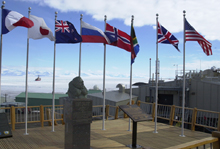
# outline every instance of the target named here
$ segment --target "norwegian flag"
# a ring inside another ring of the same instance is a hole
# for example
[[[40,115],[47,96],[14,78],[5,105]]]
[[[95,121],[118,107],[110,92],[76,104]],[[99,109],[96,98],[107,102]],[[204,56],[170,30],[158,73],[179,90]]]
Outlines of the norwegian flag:
[[[213,45],[202,36],[190,25],[186,19],[185,20],[185,41],[198,41],[198,42],[202,48],[204,52],[207,56],[212,55],[212,51],[211,46]]]
[[[178,48],[178,44],[179,42],[174,35],[173,35],[168,31],[161,25],[160,25],[158,21],[158,43],[171,44],[180,52],[180,50]]]
[[[106,24],[106,29],[105,33],[106,35],[109,39],[111,43],[110,45],[116,46],[120,48],[124,49],[129,52],[131,52],[131,37],[126,33],[112,26],[107,23]]]

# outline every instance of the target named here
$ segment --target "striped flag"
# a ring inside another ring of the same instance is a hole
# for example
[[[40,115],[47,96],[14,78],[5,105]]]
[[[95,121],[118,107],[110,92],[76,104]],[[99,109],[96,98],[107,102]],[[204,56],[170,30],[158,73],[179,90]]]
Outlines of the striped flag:
[[[212,55],[212,51],[211,46],[213,45],[202,36],[190,25],[186,19],[185,20],[185,41],[198,41],[198,42],[202,48],[204,52],[207,56]]]
[[[135,63],[134,62],[134,60],[137,55],[139,51],[139,46],[135,33],[133,26],[132,24],[131,27],[131,64]]]

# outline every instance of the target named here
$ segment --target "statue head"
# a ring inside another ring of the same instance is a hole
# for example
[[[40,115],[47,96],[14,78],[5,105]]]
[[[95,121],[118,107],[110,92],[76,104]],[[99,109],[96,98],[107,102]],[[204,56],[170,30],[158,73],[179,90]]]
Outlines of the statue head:
[[[87,90],[85,86],[84,85],[84,81],[80,78],[82,77],[77,76],[79,77],[75,77],[72,81],[69,82],[69,88],[67,92],[69,97],[74,98],[86,98],[87,96],[88,91]]]

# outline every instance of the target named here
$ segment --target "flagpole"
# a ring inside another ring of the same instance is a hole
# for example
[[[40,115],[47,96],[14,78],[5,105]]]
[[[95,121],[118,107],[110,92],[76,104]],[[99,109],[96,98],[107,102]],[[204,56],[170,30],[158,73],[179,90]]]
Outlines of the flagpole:
[[[81,75],[81,46],[82,42],[80,42],[80,46],[79,55],[79,78]],[[81,16],[80,21],[80,34],[82,37],[82,23],[81,23],[83,16],[83,14],[79,15]]]
[[[28,68],[29,54],[29,37],[27,37],[27,51],[26,66],[26,77],[25,92],[25,131],[24,135],[29,135],[27,132],[27,127],[28,113],[28,107],[27,109],[28,103]],[[28,16],[29,19],[30,17],[31,7],[29,7]],[[29,28],[28,31],[29,33]]]
[[[156,80],[155,84],[156,82],[155,97],[155,128],[154,133],[158,133],[157,130],[157,109],[158,95],[158,16],[160,15],[156,14],[156,78],[155,82]]]
[[[54,45],[54,55],[53,70],[53,90],[52,95],[53,93],[52,108],[52,132],[55,132],[54,127],[54,118],[55,114],[54,116],[55,112],[55,67],[56,53],[56,33],[53,35],[55,36]],[[57,16],[58,12],[55,12],[55,23],[57,20]],[[55,27],[56,29],[56,24]]]
[[[150,85],[151,77],[151,57],[149,60],[149,83]]]
[[[184,36],[183,51],[183,85],[182,100],[182,124],[181,135],[179,136],[184,137],[185,137],[184,132],[184,115],[185,109],[184,111],[185,103],[185,15],[186,11],[184,9],[183,14],[183,20],[184,24],[183,25],[184,29],[183,30]]]
[[[1,41],[0,45],[1,43],[0,50],[0,105],[2,103],[1,96],[1,79],[2,65],[2,46],[3,36],[1,31]],[[3,9],[1,10],[3,10],[5,6],[4,7],[5,1],[3,1],[2,4],[3,4],[1,8]],[[1,22],[1,27],[2,25],[2,20]]]
[[[106,64],[106,45],[104,42],[104,62],[103,77],[103,117],[102,130],[105,130],[105,93],[106,95],[105,86],[105,78]],[[105,24],[105,32],[106,30],[106,23],[107,17],[105,14],[104,18]]]
[[[130,100],[129,104],[131,105],[132,101],[132,62],[131,64],[132,57],[132,53],[131,51],[131,55],[130,66]],[[131,120],[129,117],[129,122],[128,131],[131,131]],[[131,26],[133,26],[133,23],[134,17],[132,14],[131,22]],[[133,42],[133,41],[132,40],[132,42]],[[132,46],[132,48],[133,48],[133,47]]]

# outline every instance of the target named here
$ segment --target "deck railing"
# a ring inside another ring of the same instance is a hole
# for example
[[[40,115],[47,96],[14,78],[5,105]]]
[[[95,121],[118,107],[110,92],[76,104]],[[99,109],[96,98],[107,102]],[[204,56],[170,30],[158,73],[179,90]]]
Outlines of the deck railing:
[[[211,111],[194,108],[189,108],[185,107],[184,124],[188,124],[194,132],[196,126],[202,127],[208,129],[220,131],[220,112]],[[181,126],[182,122],[182,107],[173,105],[166,105],[158,104],[157,113],[158,113],[157,118],[169,121],[169,125]],[[52,118],[52,105],[42,105],[40,106],[28,106],[28,123],[35,123],[40,122],[42,127],[44,126],[44,122],[48,122],[51,126]],[[0,109],[4,109],[7,115],[9,123],[12,125],[12,130],[16,129],[14,124],[25,123],[25,107],[15,107],[1,107]],[[119,108],[115,106],[106,105],[105,110],[106,115],[106,119],[117,119],[119,116]],[[155,107],[155,103],[151,103],[138,101],[137,103],[141,108],[143,110],[148,114],[152,115],[154,122]],[[54,117],[55,123],[56,125],[58,120],[63,122],[63,105],[55,105],[55,112]],[[101,119],[103,115],[103,105],[97,105],[93,107],[93,118],[97,118]]]
[[[210,140],[201,140],[186,146],[182,147],[182,149],[194,148],[198,148],[200,146],[214,148],[220,148],[219,144],[220,136],[220,112],[211,111],[194,108],[189,108],[185,107],[184,124],[191,125],[191,130],[194,131],[196,126],[198,126],[209,129],[217,130],[217,134],[215,131],[213,137],[210,137]],[[41,127],[44,127],[44,123],[46,122],[50,125],[52,125],[52,105],[42,105],[40,106],[28,106],[28,123],[37,123],[37,122],[41,123]],[[166,105],[158,104],[157,112],[158,114],[157,118],[161,119],[168,120],[170,125],[181,126],[182,120],[182,107],[173,105]],[[15,124],[25,123],[25,107],[17,107],[11,106],[13,107],[0,107],[0,109],[4,110],[8,118],[9,124],[11,124],[12,130],[15,130]],[[107,104],[105,108],[106,116],[106,120],[110,119],[117,119],[119,115],[119,107],[108,105]],[[154,122],[155,107],[155,103],[151,103],[138,101],[137,105],[141,107],[141,109],[147,113],[152,115]],[[63,116],[63,105],[55,105],[54,122],[57,126],[57,121],[61,121],[64,125]],[[103,111],[103,105],[97,105],[93,107],[93,118],[102,117]]]
[[[44,127],[44,123],[48,121],[48,125],[52,126],[52,105],[42,105],[40,106],[29,106],[27,107],[28,111],[28,114],[27,119],[28,117],[27,123],[41,123],[41,127]],[[25,107],[16,107],[12,106],[10,107],[0,107],[0,110],[5,110],[5,112],[7,116],[9,124],[11,124],[12,130],[15,130],[15,125],[18,124],[25,123],[26,112],[25,111]],[[119,108],[115,106],[106,105],[105,110],[106,116],[106,120],[108,120],[108,118],[115,119],[119,118],[118,117]],[[58,123],[56,122],[61,121],[62,124],[65,124],[63,118],[63,105],[55,105],[54,122],[56,126],[57,124]],[[103,106],[101,105],[96,105],[98,106],[93,106],[93,118],[103,117]]]
[[[220,116],[220,112],[204,110],[195,108],[189,108],[185,107],[184,120],[184,124],[187,124],[191,126],[191,130],[193,130],[194,131],[196,126],[198,126],[209,129],[220,131],[220,120],[219,122]],[[181,126],[182,122],[182,107],[173,105],[166,105],[158,104],[157,111],[157,117],[161,119],[168,120],[170,125],[172,125]],[[141,109],[145,111],[146,113],[151,114],[152,114],[153,120],[154,122],[155,112],[155,103],[151,103],[139,101],[138,102],[137,104],[140,105]]]

